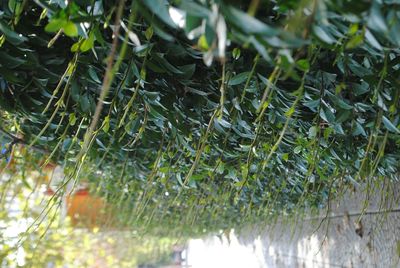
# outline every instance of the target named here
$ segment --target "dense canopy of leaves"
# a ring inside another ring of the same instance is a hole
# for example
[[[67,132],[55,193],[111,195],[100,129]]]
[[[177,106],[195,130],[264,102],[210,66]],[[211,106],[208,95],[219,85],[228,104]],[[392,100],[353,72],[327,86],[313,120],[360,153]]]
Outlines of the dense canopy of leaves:
[[[368,180],[398,179],[400,164],[400,110],[399,106],[400,66],[400,2],[395,0],[377,1],[284,0],[268,1],[169,1],[165,0],[119,1],[86,0],[66,1],[13,1],[1,2],[0,21],[0,83],[2,128],[19,133],[33,154],[40,148],[49,152],[47,156],[65,166],[67,180],[85,179],[102,195],[118,204],[129,216],[128,223],[143,219],[150,225],[154,219],[204,227],[212,223],[213,227],[243,220],[245,216],[264,215],[300,207],[319,207],[342,185]]]

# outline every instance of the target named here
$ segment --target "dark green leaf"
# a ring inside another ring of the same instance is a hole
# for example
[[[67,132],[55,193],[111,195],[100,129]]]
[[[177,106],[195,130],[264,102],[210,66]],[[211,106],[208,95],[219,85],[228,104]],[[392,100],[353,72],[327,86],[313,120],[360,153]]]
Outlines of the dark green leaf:
[[[315,34],[317,38],[324,42],[328,44],[334,44],[336,41],[327,31],[325,28],[318,26],[314,25],[312,29],[313,29],[313,33]]]
[[[244,12],[237,9],[233,7],[228,7],[226,10],[226,15],[225,19],[228,20],[242,30],[245,34],[260,34],[266,36],[273,36],[278,34],[278,30],[275,29],[260,21]]]
[[[167,1],[163,0],[144,0],[143,3],[157,16],[165,23],[171,27],[175,28],[176,26],[172,19],[171,18],[169,13],[168,8],[169,5]]]
[[[229,80],[228,85],[232,86],[234,85],[238,85],[246,81],[248,77],[250,72],[245,72],[241,73],[237,75],[236,75]]]
[[[26,37],[21,34],[19,34],[10,29],[8,25],[1,20],[0,21],[0,32],[2,32],[5,36],[7,41],[14,45],[18,45],[28,40]]]
[[[382,117],[382,121],[387,129],[390,131],[394,133],[400,134],[400,131],[387,117],[383,116]]]
[[[374,2],[374,4],[372,6],[368,21],[368,26],[372,29],[378,32],[387,32],[387,26],[385,22],[385,20],[382,14],[380,9],[380,5],[376,2]]]

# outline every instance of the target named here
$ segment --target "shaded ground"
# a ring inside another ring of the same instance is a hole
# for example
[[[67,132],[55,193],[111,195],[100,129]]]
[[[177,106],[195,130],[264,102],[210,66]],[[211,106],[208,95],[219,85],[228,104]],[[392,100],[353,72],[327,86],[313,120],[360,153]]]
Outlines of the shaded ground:
[[[280,218],[274,225],[264,226],[252,226],[236,235],[232,233],[229,238],[225,237],[220,238],[212,237],[203,240],[204,245],[199,247],[197,240],[197,249],[203,252],[204,256],[195,256],[200,259],[210,258],[210,251],[231,263],[230,267],[240,267],[234,258],[241,256],[246,259],[247,263],[246,267],[359,267],[400,267],[400,225],[399,186],[392,184],[388,186],[370,187],[369,192],[367,187],[347,192],[336,201],[331,202],[329,211],[322,211],[319,216],[293,220]],[[214,267],[210,261],[206,267]],[[218,250],[223,253],[216,253]]]

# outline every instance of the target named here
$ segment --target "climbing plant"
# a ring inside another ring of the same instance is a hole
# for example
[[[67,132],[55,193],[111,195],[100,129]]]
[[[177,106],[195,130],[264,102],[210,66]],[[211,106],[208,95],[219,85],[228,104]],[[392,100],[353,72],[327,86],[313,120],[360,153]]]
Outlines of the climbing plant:
[[[19,138],[11,145],[21,147],[46,162],[57,162],[65,168],[65,182],[87,181],[92,189],[116,206],[121,223],[128,226],[138,224],[159,230],[160,223],[189,232],[223,228],[259,217],[308,208],[320,208],[345,185],[398,179],[400,166],[399,91],[400,2],[395,0],[377,1],[283,0],[261,1],[171,1],[161,0],[123,1],[82,0],[70,1],[14,1],[1,2],[0,21],[0,86],[1,128]]]

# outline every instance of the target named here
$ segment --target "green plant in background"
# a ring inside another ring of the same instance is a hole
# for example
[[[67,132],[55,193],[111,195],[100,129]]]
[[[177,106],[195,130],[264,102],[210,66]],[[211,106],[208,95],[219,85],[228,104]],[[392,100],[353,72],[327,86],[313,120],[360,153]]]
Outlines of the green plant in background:
[[[49,152],[41,157],[63,165],[66,175],[65,182],[86,180],[94,191],[116,207],[121,226],[139,226],[144,233],[169,233],[177,236],[227,228],[284,213],[319,208],[346,185],[361,183],[380,183],[385,179],[398,180],[400,159],[399,98],[399,3],[395,1],[332,1],[328,0],[280,1],[88,1],[38,1],[10,1],[2,3],[0,18],[0,83],[1,127],[23,136],[27,151],[40,148]]]
[[[169,236],[152,236],[144,234],[140,234],[136,228],[122,229],[108,228],[102,231],[97,225],[90,228],[81,228],[74,226],[68,218],[63,218],[60,212],[59,201],[41,193],[45,184],[40,183],[40,178],[43,174],[36,171],[41,169],[34,164],[36,159],[29,157],[30,152],[19,151],[14,153],[13,160],[13,173],[4,172],[1,178],[0,213],[0,267],[134,267],[144,263],[151,264],[169,264],[172,260],[170,256],[177,244],[184,244],[185,241],[180,241],[176,238]],[[43,210],[47,207],[52,207],[51,211],[43,218]]]

